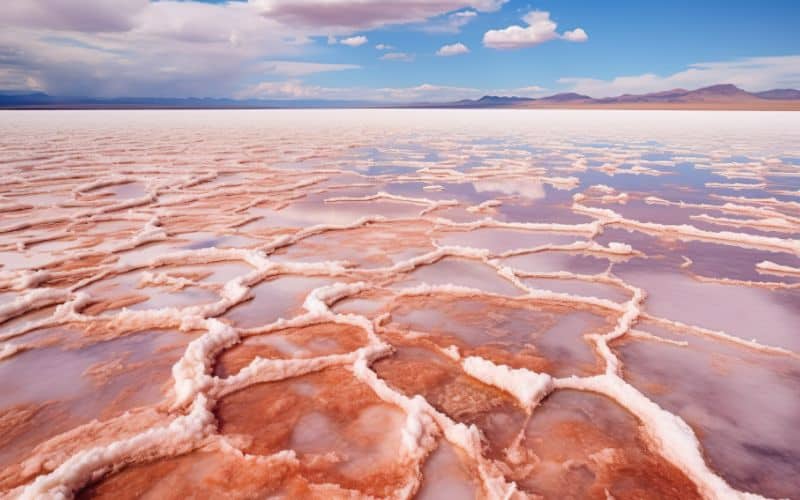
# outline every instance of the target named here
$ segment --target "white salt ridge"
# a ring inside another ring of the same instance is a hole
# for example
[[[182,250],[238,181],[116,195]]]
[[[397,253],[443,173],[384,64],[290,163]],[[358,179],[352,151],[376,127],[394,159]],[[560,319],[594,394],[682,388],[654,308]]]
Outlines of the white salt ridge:
[[[94,181],[78,185],[73,189],[73,193],[76,195],[89,192],[101,188],[136,182],[140,179],[132,176],[116,175],[101,178]]]
[[[588,187],[585,192],[589,194],[577,194],[573,195],[573,200],[577,202],[583,201],[589,198],[596,200],[604,204],[626,204],[630,196],[627,193],[617,192],[617,190],[609,186],[602,184],[598,184]]]
[[[7,290],[22,291],[37,287],[51,277],[51,273],[43,270],[33,271],[23,269],[15,272],[5,271],[0,272],[0,288]]]
[[[467,207],[466,211],[473,213],[479,213],[488,211],[503,204],[501,201],[493,199],[490,200],[487,200],[477,205],[473,206]]]
[[[18,353],[28,349],[28,347],[22,344],[2,343],[0,346],[0,361],[11,357]]]
[[[49,498],[71,498],[74,492],[102,473],[129,460],[133,457],[152,454],[163,457],[173,456],[185,453],[196,447],[198,442],[213,432],[215,428],[215,418],[207,407],[208,401],[201,393],[194,401],[189,413],[172,421],[168,426],[150,429],[130,438],[79,452],[68,459],[50,473],[38,476],[34,481],[17,492],[19,500],[35,500]]]
[[[719,278],[699,275],[691,273],[692,278],[700,282],[753,287],[769,289],[774,290],[778,289],[787,290],[791,290],[800,288],[800,282],[796,283],[775,282],[744,280],[729,278]]]
[[[680,347],[685,347],[689,346],[689,343],[685,341],[677,341],[670,339],[658,336],[642,330],[631,329],[627,334],[631,337],[648,340],[675,346]]]
[[[613,261],[620,260],[626,260],[632,257],[643,256],[643,254],[635,250],[628,244],[616,242],[610,242],[606,247],[592,240],[585,241],[577,241],[570,244],[557,245],[553,244],[547,244],[529,248],[524,248],[511,250],[501,253],[497,257],[503,258],[527,254],[531,254],[543,252],[559,252],[601,255]]]
[[[717,225],[742,228],[747,227],[767,231],[772,231],[794,233],[800,232],[800,225],[789,221],[781,217],[775,217],[756,219],[737,219],[717,217],[711,216],[707,214],[697,214],[695,215],[689,215],[691,219]]]
[[[188,287],[205,288],[211,290],[217,289],[212,284],[200,282],[188,278],[175,276],[168,273],[153,273],[148,271],[144,271],[139,281],[139,287],[158,286],[166,287],[174,291],[179,291]]]
[[[375,194],[359,197],[335,197],[324,199],[325,203],[350,202],[360,202],[380,200],[385,200],[408,203],[416,205],[423,205],[427,207],[418,214],[421,216],[438,209],[448,207],[459,206],[458,200],[434,200],[426,198],[418,198],[395,195],[382,191]]]
[[[800,355],[784,348],[766,345],[761,343],[754,339],[749,340],[734,336],[722,331],[714,330],[669,319],[657,317],[647,313],[643,313],[642,317],[674,329],[692,334],[704,336],[739,345],[751,349],[767,353],[783,355],[793,357],[800,359]]]
[[[705,241],[741,247],[785,252],[800,255],[800,240],[792,239],[784,239],[775,237],[724,231],[716,232],[703,230],[687,224],[679,225],[668,225],[656,223],[643,222],[626,218],[612,210],[588,207],[575,202],[572,209],[577,212],[593,216],[604,225],[617,225],[626,228],[660,236],[674,237],[683,240]]]
[[[503,390],[514,396],[519,402],[521,407],[530,413],[537,404],[553,389],[552,380],[549,375],[541,373],[535,373],[525,369],[514,369],[504,365],[498,365],[479,357],[471,356],[463,360],[462,367],[467,374],[487,384]]]
[[[708,182],[704,185],[709,188],[729,189],[734,190],[760,189],[764,189],[766,187],[766,183],[726,183],[712,182]]]
[[[776,275],[781,276],[800,277],[800,268],[777,264],[771,261],[762,261],[756,264],[756,268],[759,273]]]
[[[596,222],[577,224],[543,223],[519,222],[502,222],[488,217],[480,220],[468,222],[455,222],[444,218],[438,217],[433,219],[434,223],[439,226],[463,230],[471,230],[483,228],[493,228],[518,230],[540,232],[562,233],[584,235],[594,237],[602,231],[602,225]]]
[[[596,191],[602,194],[612,194],[616,193],[616,189],[604,184],[597,184],[589,187],[586,191]]]
[[[739,196],[711,194],[709,197],[739,204],[754,204],[772,207],[775,209],[785,209],[800,210],[800,202],[779,200],[773,197],[769,198],[764,197],[760,198]]]
[[[0,305],[0,324],[30,311],[55,304],[59,304],[70,298],[70,293],[64,290],[52,288],[35,288],[12,301],[8,303]]]
[[[380,398],[403,408],[409,418],[417,420],[412,422],[407,421],[403,434],[406,453],[416,459],[427,455],[435,449],[436,443],[432,437],[436,432],[436,426],[444,433],[445,438],[452,444],[459,447],[476,464],[485,493],[489,499],[504,500],[512,497],[517,492],[515,483],[508,483],[502,474],[492,462],[483,457],[483,448],[480,431],[473,425],[469,426],[452,421],[449,417],[439,412],[419,395],[410,398],[392,389],[371,370],[365,359],[355,362],[353,371],[357,378],[371,387]]]
[[[676,202],[653,196],[649,196],[644,199],[647,204],[653,205],[676,206],[682,208],[689,208],[720,211],[724,213],[749,216],[761,219],[782,219],[787,223],[800,224],[800,218],[790,216],[780,211],[762,206],[755,206],[738,203],[727,202],[721,205],[705,203],[690,203],[682,201]],[[741,198],[733,198],[739,200],[745,200]]]
[[[645,429],[649,443],[655,451],[682,471],[696,484],[702,496],[707,499],[727,500],[732,499],[752,500],[765,498],[758,495],[739,491],[733,488],[723,479],[709,468],[704,459],[700,444],[691,428],[679,417],[664,410],[614,373],[607,373],[599,376],[580,378],[576,377],[555,379],[554,384],[557,389],[574,389],[599,393],[613,399],[637,417]]]
[[[175,402],[173,406],[177,407],[187,404],[196,398],[197,394],[208,389],[214,381],[209,372],[216,355],[224,349],[237,343],[241,340],[237,331],[231,327],[215,319],[206,320],[207,333],[191,342],[187,347],[182,357],[172,368],[172,374],[174,382]]]

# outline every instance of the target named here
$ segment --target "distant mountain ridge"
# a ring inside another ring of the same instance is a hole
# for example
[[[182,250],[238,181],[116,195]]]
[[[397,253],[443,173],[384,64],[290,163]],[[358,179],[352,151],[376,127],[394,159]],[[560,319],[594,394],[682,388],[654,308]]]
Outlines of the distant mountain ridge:
[[[332,108],[343,107],[348,108],[371,107],[377,104],[367,101],[330,100],[318,99],[288,100],[270,100],[252,99],[240,100],[228,98],[187,98],[135,97],[101,98],[74,96],[53,96],[40,92],[0,91],[0,108],[13,109],[242,109],[299,108]]]
[[[531,108],[601,108],[616,109],[775,109],[800,110],[800,90],[787,88],[755,92],[748,92],[732,84],[719,84],[692,90],[679,88],[643,94],[625,94],[613,97],[597,98],[573,92],[561,93],[539,98],[512,96],[486,95],[478,99],[468,99],[450,102],[387,103],[373,101],[309,99],[299,100],[274,100],[253,99],[241,100],[226,98],[159,98],[137,97],[104,98],[51,96],[41,92],[11,91],[0,91],[0,108],[11,109],[253,109],[288,108]]]
[[[732,84],[719,84],[688,91],[680,88],[644,94],[625,94],[613,97],[596,98],[576,93],[564,93],[538,98],[507,98],[488,96],[474,101],[459,101],[453,104],[459,107],[479,107],[486,97],[490,97],[499,106],[526,107],[555,107],[559,104],[593,107],[614,107],[614,105],[677,105],[705,105],[722,108],[726,105],[733,107],[738,104],[745,108],[749,105],[756,107],[761,103],[766,107],[777,107],[775,101],[787,102],[787,108],[800,109],[800,90],[792,89],[776,89],[759,92],[748,92]]]

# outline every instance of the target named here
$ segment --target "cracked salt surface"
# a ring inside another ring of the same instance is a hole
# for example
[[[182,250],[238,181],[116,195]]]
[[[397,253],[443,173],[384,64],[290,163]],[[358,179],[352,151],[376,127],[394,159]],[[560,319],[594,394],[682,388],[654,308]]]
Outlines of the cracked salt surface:
[[[797,157],[799,121],[793,113],[630,112],[502,111],[377,111],[241,111],[203,112],[8,112],[0,126],[0,259],[0,495],[5,498],[113,497],[454,498],[797,498],[800,471],[792,425],[798,420],[800,195],[793,189],[800,171],[779,159]]]

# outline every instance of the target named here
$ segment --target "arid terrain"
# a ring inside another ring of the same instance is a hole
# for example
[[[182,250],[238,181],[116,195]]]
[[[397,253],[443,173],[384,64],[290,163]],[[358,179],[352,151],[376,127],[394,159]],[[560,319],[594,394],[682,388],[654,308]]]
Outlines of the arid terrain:
[[[508,498],[687,499],[800,498],[800,154],[800,114],[783,112],[479,110],[197,110],[189,111],[3,111],[0,123],[0,487],[1,498],[343,498],[504,499]]]

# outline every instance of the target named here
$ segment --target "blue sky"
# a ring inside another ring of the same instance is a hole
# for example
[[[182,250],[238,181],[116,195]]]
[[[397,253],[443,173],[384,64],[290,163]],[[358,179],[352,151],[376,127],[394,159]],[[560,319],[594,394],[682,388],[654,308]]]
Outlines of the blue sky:
[[[281,0],[215,1],[83,0],[70,5],[62,0],[28,0],[7,5],[0,14],[0,88],[40,90],[61,95],[132,96],[220,96],[278,98],[367,99],[405,101],[478,97],[484,93],[537,96],[572,90],[596,96],[733,82],[751,91],[777,87],[800,87],[800,38],[795,31],[800,19],[800,1],[687,1],[653,2],[632,1],[400,0]]]

